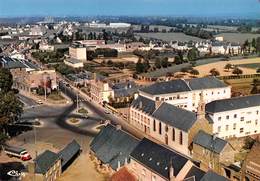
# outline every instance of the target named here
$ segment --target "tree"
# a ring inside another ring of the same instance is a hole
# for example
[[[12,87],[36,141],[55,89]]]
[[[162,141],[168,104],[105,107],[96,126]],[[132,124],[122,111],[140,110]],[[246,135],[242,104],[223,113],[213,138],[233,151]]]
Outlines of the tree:
[[[141,59],[139,58],[137,63],[136,64],[136,72],[139,73],[143,73],[144,71],[144,66]]]
[[[161,68],[161,60],[158,58],[156,58],[155,63],[155,67],[157,68]]]
[[[21,115],[23,110],[22,108],[22,104],[17,98],[15,94],[17,92],[12,89],[12,85],[13,81],[12,80],[12,76],[9,70],[7,69],[1,68],[0,71],[0,129],[2,129],[3,130],[6,125],[9,124],[13,123],[18,120],[18,119]]]
[[[243,71],[237,67],[233,70],[233,72],[231,73],[238,75],[243,74]]]
[[[210,74],[213,76],[219,76],[220,75],[219,71],[215,68],[214,68],[210,70]]]
[[[255,140],[254,139],[250,137],[246,137],[245,141],[244,139],[244,144],[243,149],[250,150],[254,144],[255,142]]]
[[[228,72],[230,68],[231,70],[232,66],[232,65],[228,63],[229,64],[226,64],[224,68],[228,70]]]
[[[182,61],[179,55],[177,55],[174,60],[174,62],[177,66],[178,65],[182,63]]]
[[[12,75],[9,70],[4,68],[0,68],[0,90],[2,93],[6,93],[12,89],[13,79]]]
[[[256,40],[256,52],[259,53],[260,53],[260,38],[259,36]]]
[[[166,57],[161,60],[161,65],[163,68],[167,68],[169,63],[168,60],[168,58]]]
[[[189,61],[193,61],[199,57],[198,54],[198,50],[196,48],[192,48],[192,49],[188,51],[187,57]]]
[[[199,75],[199,71],[195,69],[191,69],[190,72],[190,74],[195,75]]]

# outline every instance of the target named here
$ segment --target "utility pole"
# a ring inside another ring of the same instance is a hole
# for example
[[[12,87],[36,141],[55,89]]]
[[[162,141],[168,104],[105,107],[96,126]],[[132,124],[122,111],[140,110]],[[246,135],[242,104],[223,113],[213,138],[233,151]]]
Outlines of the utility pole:
[[[77,94],[77,101],[76,99],[77,103],[77,113],[79,110],[79,92],[77,92],[76,96]]]

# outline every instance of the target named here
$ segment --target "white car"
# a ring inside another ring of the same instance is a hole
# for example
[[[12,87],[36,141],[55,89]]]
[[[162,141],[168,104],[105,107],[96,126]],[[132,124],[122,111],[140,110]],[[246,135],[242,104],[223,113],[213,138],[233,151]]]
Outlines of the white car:
[[[43,104],[42,100],[37,100],[36,102],[39,104]]]

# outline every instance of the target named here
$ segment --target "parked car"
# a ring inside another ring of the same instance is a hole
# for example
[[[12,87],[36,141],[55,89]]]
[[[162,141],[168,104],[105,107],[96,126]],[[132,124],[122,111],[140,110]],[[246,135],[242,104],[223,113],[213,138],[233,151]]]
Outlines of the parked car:
[[[109,110],[106,109],[105,112],[106,114],[110,114]]]
[[[42,100],[37,100],[38,105],[39,104],[43,104]]]
[[[24,161],[30,160],[31,158],[30,154],[27,154],[29,153],[25,150],[27,149],[17,147],[9,146],[7,146],[7,145],[3,147],[4,152],[10,157],[15,157],[19,158]]]

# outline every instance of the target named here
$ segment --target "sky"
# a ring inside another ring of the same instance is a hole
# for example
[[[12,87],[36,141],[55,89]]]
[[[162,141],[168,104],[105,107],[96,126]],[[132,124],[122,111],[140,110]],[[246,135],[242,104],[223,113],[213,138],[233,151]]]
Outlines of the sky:
[[[229,17],[227,16],[236,17],[255,17],[260,19],[260,0],[0,0],[0,17],[48,16],[82,16],[105,15],[112,15],[149,16],[153,15],[155,16],[159,15],[164,16],[188,16],[211,17]]]

